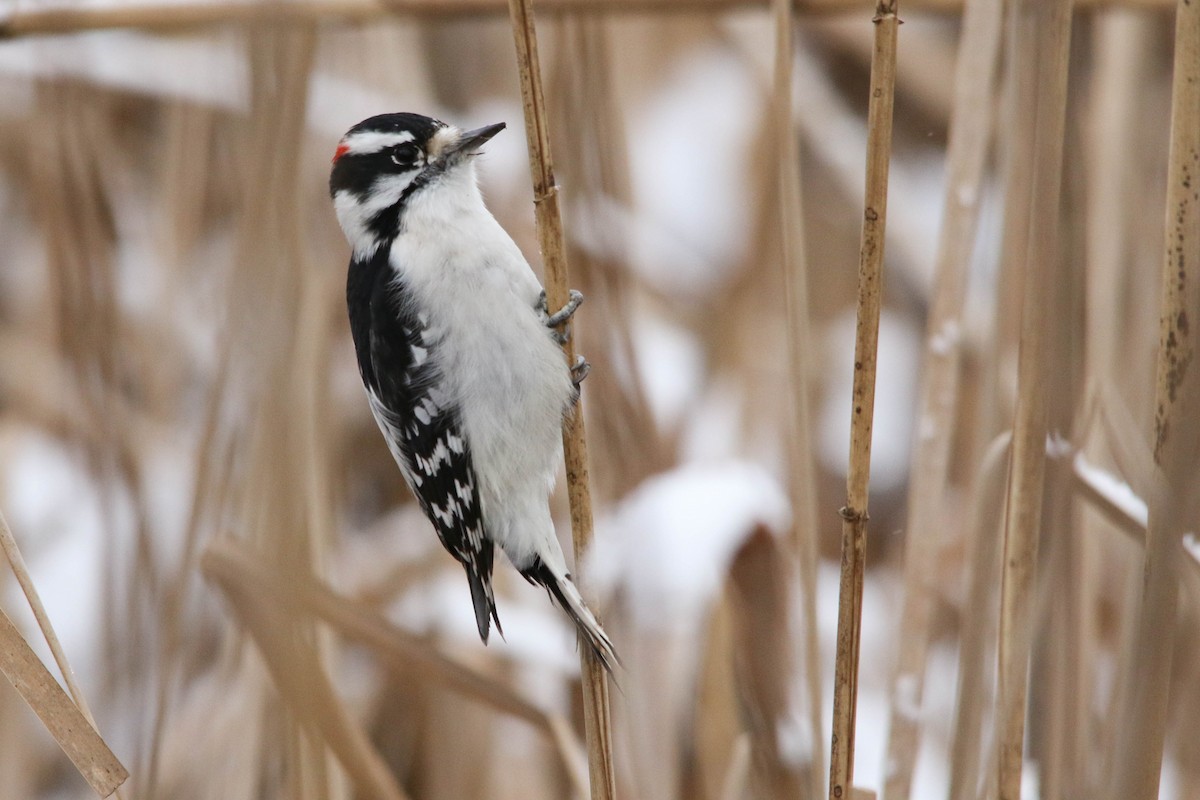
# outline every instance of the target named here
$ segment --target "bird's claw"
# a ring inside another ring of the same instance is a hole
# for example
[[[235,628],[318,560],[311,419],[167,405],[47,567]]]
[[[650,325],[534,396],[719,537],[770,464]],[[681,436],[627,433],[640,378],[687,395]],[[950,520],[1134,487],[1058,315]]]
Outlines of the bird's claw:
[[[555,328],[569,321],[584,299],[582,293],[576,290],[570,290],[568,302],[560,309],[552,314],[548,310],[546,293],[543,289],[539,295],[536,309],[547,327]]]
[[[575,362],[570,369],[572,383],[574,384],[577,389],[590,372],[591,366],[582,355],[576,355]]]
[[[581,395],[581,384],[590,372],[591,366],[582,355],[576,355],[574,364],[570,368],[570,376],[574,391],[571,401],[571,405],[575,406],[578,402]]]

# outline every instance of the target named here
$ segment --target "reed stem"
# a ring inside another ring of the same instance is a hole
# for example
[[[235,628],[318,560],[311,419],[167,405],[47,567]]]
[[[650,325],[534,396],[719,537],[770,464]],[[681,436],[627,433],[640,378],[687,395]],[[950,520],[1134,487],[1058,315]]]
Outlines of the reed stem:
[[[1024,245],[1014,254],[1022,260],[1023,297],[1018,359],[1018,394],[1014,425],[1002,568],[998,674],[999,692],[996,726],[998,794],[1001,800],[1020,800],[1028,672],[1035,613],[1033,591],[1042,508],[1047,426],[1046,395],[1046,348],[1047,293],[1059,268],[1058,233],[1071,14],[1071,0],[1021,0],[1014,8],[1013,48],[1031,45],[1035,61],[1018,74],[1019,94],[1030,101],[1029,112],[1018,120],[1028,128],[1017,131],[1019,156],[1028,156],[1030,181],[1008,186],[1015,213],[1022,216],[1012,224]]]
[[[803,660],[808,718],[812,741],[820,741],[822,696],[816,594],[819,530],[816,491],[817,476],[813,456],[808,378],[810,367],[808,354],[811,340],[798,135],[794,125],[792,104],[794,83],[793,8],[789,0],[774,0],[772,5],[776,37],[774,84],[775,137],[778,149],[779,199],[783,278],[786,309],[791,390],[791,428],[789,438],[790,495],[794,511],[793,543],[800,573]],[[812,797],[820,796],[824,769],[822,751],[815,747],[809,769]]]
[[[934,569],[944,524],[943,497],[947,479],[959,394],[959,367],[968,269],[978,220],[983,178],[991,137],[994,78],[1003,26],[1002,4],[985,0],[968,0],[960,43],[946,163],[945,213],[937,256],[932,310],[927,323],[922,384],[917,416],[921,428],[914,451],[905,536],[904,609],[900,618],[899,654],[893,684],[893,699],[905,692],[903,705],[893,701],[888,746],[888,775],[884,788],[885,800],[902,800],[909,796],[919,745],[918,717],[897,711],[921,706],[934,589],[926,581]]]
[[[879,0],[873,20],[875,29],[870,82],[865,203],[860,252],[852,415],[846,504],[841,510],[843,525],[830,768],[829,798],[836,800],[847,797],[852,789],[863,582],[864,574],[871,445],[879,324],[882,301],[882,275],[896,67],[897,34],[899,25],[897,0]]]
[[[568,302],[569,288],[565,247],[557,184],[554,177],[547,116],[542,86],[536,32],[530,0],[510,0],[509,5],[516,49],[532,180],[538,238],[543,263],[548,306],[558,309]],[[592,800],[613,800],[615,793],[608,675],[590,647],[580,644],[585,736],[588,748],[589,773]],[[579,573],[584,555],[593,537],[593,526],[587,444],[584,425],[583,405],[581,397],[564,421],[563,442],[577,581],[586,597],[586,586]],[[576,356],[572,337],[567,337],[562,345],[568,363],[573,364]]]
[[[1187,531],[1193,530],[1198,510],[1194,487],[1200,471],[1200,438],[1195,421],[1200,410],[1200,379],[1195,362],[1196,342],[1192,327],[1200,317],[1200,286],[1196,266],[1200,251],[1200,85],[1200,5],[1194,0],[1180,0],[1177,10],[1165,232],[1165,250],[1157,372],[1154,458],[1157,467],[1150,497],[1143,594],[1135,626],[1130,691],[1125,695],[1118,732],[1118,762],[1112,797],[1133,800],[1151,800],[1157,797],[1168,717],[1171,668],[1175,645],[1178,592],[1178,562],[1185,557],[1179,544]]]

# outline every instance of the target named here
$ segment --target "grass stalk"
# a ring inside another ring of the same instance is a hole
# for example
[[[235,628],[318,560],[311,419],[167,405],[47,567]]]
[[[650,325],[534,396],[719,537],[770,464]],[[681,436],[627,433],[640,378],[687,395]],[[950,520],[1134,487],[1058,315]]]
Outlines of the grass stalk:
[[[510,0],[509,6],[514,36],[524,112],[539,246],[542,255],[548,306],[552,308],[561,308],[568,300],[569,282],[558,190],[553,171],[547,115],[542,87],[536,32],[530,0]],[[589,646],[580,645],[585,733],[589,757],[589,772],[592,800],[613,800],[615,790],[608,676]],[[564,454],[577,580],[586,597],[586,586],[579,572],[583,557],[593,538],[593,526],[587,446],[581,397],[566,418],[563,431]],[[564,341],[563,348],[568,363],[575,363],[574,342],[569,337]]]
[[[816,595],[819,525],[816,494],[817,476],[813,455],[808,377],[811,372],[808,355],[811,339],[801,187],[802,183],[797,133],[792,112],[794,78],[793,9],[789,0],[775,0],[772,4],[776,37],[774,87],[775,137],[778,149],[779,199],[783,278],[788,332],[788,349],[791,389],[791,428],[789,437],[790,493],[794,511],[793,544],[800,573],[801,620],[806,699],[812,742],[822,741],[822,695]],[[809,769],[811,779],[809,790],[813,797],[820,797],[824,770],[822,751],[815,747]]]
[[[1096,632],[1088,600],[1094,593],[1096,558],[1101,539],[1083,536],[1083,506],[1071,499],[1073,480],[1072,458],[1061,446],[1063,442],[1081,442],[1086,430],[1085,374],[1086,352],[1086,207],[1084,186],[1085,156],[1082,116],[1069,113],[1064,148],[1059,257],[1061,264],[1048,291],[1047,301],[1055,312],[1047,319],[1047,420],[1050,439],[1061,444],[1046,468],[1045,491],[1051,502],[1043,504],[1042,527],[1046,532],[1046,552],[1038,594],[1037,653],[1033,668],[1039,691],[1037,705],[1039,781],[1044,796],[1059,797],[1075,792],[1094,793],[1087,788],[1085,743],[1091,736],[1091,705]]]
[[[1087,343],[1088,375],[1105,384],[1131,366],[1123,357],[1122,330],[1111,322],[1131,314],[1126,282],[1133,279],[1129,267],[1136,255],[1134,236],[1134,206],[1139,195],[1135,188],[1136,162],[1125,157],[1138,149],[1137,131],[1144,108],[1140,98],[1149,79],[1149,56],[1155,46],[1156,25],[1153,18],[1122,11],[1097,16],[1092,37],[1096,60],[1088,124],[1092,132],[1089,174],[1088,221],[1088,324]]]
[[[0,512],[0,544],[44,638],[66,685],[71,698],[93,730],[98,732],[98,726],[52,624],[30,575],[22,554],[2,512]],[[119,789],[114,787],[113,791],[119,800],[121,796]]]
[[[328,675],[320,663],[317,648],[297,628],[295,620],[283,604],[264,602],[260,587],[238,582],[228,570],[211,569],[207,572],[219,585],[234,611],[258,647],[280,697],[306,730],[333,752],[362,796],[376,800],[404,800],[407,796],[393,777],[386,764],[336,693]],[[299,759],[287,776],[301,788],[315,784],[324,785],[324,781],[303,780],[302,776],[309,765],[304,752],[310,748],[297,747],[291,757]]]
[[[87,721],[93,728],[97,728],[96,722],[64,651],[30,575],[22,554],[2,512],[0,512],[0,545],[6,557],[63,678],[71,697]]]
[[[888,169],[890,161],[898,26],[898,0],[879,0],[873,20],[875,29],[870,81],[865,206],[861,237],[850,446],[846,504],[840,511],[843,520],[831,746],[829,794],[831,800],[840,800],[852,791],[863,585],[864,576],[871,445],[879,324],[882,302],[882,275],[887,205]]]
[[[1027,213],[1013,225],[1024,230],[1023,270],[1022,310],[1018,358],[1018,390],[1005,521],[1004,556],[1002,567],[998,671],[999,693],[996,726],[998,796],[1003,800],[1020,800],[1028,673],[1035,609],[1033,593],[1042,508],[1047,424],[1046,387],[1046,348],[1047,291],[1059,266],[1058,235],[1071,13],[1071,0],[1023,0],[1014,7],[1013,50],[1032,42],[1035,61],[1015,79],[1033,81],[1032,86],[1017,87],[1032,92],[1032,114],[1018,120],[1029,125],[1016,132],[1028,145],[1019,152],[1030,157],[1030,182],[1008,186],[1010,194],[1027,196],[1010,207]]]
[[[941,231],[935,270],[934,295],[926,332],[923,375],[917,416],[921,432],[914,450],[905,534],[904,607],[900,620],[899,650],[892,695],[916,693],[903,707],[920,707],[934,598],[926,577],[933,574],[943,528],[943,496],[948,475],[959,391],[959,366],[968,268],[979,215],[979,202],[991,136],[994,80],[1003,25],[1002,4],[985,0],[972,0],[966,5],[959,49],[946,164],[945,215]],[[901,800],[909,796],[919,745],[919,718],[899,711],[900,704],[893,702],[888,747],[888,774],[883,791],[886,800]]]
[[[12,620],[0,609],[0,670],[41,721],[47,730],[99,797],[109,797],[128,777],[127,771],[85,716],[56,681],[24,639]]]
[[[226,538],[212,542],[203,554],[201,568],[205,574],[241,591],[256,589],[260,602],[305,613],[321,620],[346,640],[357,642],[374,652],[387,667],[402,672],[410,682],[415,674],[432,686],[448,690],[496,711],[524,721],[543,732],[555,746],[564,769],[581,795],[586,794],[586,785],[582,767],[577,768],[576,761],[582,762],[583,747],[563,718],[548,713],[504,684],[429,647],[428,641],[394,626],[379,612],[365,603],[338,595],[315,576],[291,574],[287,576],[267,566],[244,546]]]
[[[973,505],[968,523],[968,559],[967,594],[963,611],[964,622],[960,644],[960,663],[951,751],[949,800],[975,800],[980,777],[985,713],[992,676],[988,659],[988,646],[994,637],[995,577],[999,573],[1000,543],[998,520],[1002,519],[1007,486],[1007,474],[1011,448],[1011,434],[1003,433],[986,448],[972,488]]]
[[[1200,408],[1200,381],[1194,361],[1197,348],[1192,326],[1200,317],[1200,275],[1196,274],[1200,249],[1200,89],[1200,6],[1193,0],[1179,0],[1176,17],[1170,149],[1168,165],[1164,263],[1156,389],[1154,457],[1158,470],[1150,495],[1143,593],[1135,625],[1131,685],[1120,710],[1118,761],[1112,797],[1149,800],[1158,796],[1167,719],[1172,659],[1175,647],[1179,560],[1186,557],[1180,550],[1181,538],[1194,522],[1196,513],[1195,482],[1200,469],[1200,438],[1195,421]]]

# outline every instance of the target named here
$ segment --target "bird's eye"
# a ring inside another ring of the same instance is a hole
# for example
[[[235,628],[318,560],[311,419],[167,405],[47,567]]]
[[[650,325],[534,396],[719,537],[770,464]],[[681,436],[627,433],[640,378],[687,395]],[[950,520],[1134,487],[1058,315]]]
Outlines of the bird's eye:
[[[416,163],[419,159],[421,152],[419,148],[413,143],[403,143],[392,148],[391,155],[391,160],[396,164],[402,166],[410,166]]]

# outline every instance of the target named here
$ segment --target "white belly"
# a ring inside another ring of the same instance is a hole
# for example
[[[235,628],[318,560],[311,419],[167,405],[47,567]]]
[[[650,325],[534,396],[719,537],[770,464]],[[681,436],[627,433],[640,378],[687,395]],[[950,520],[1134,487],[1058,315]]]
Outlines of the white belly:
[[[546,503],[561,457],[561,419],[574,391],[563,355],[534,309],[541,288],[516,246],[489,214],[485,222],[475,219],[456,236],[447,236],[444,230],[422,235],[423,226],[413,226],[393,244],[392,261],[421,309],[437,309],[438,314],[424,313],[428,323],[426,338],[443,370],[443,386],[460,409],[462,425],[479,483],[482,510],[489,534],[519,567],[531,557],[536,542],[554,536]]]

